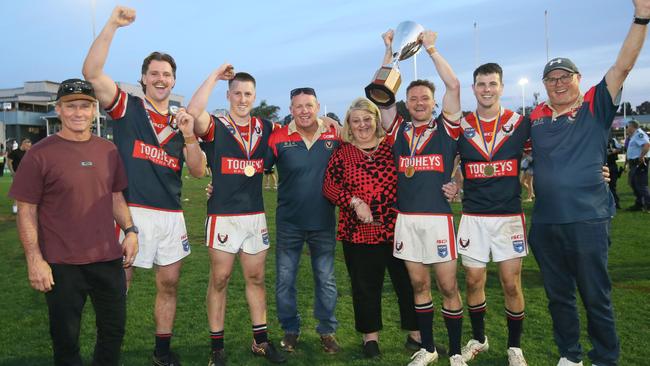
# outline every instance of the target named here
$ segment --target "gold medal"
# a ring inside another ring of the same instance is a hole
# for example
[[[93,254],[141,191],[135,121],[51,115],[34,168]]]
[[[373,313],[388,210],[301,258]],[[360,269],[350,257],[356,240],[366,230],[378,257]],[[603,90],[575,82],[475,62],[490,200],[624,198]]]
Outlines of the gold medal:
[[[490,177],[494,175],[495,173],[495,169],[493,165],[485,165],[484,168],[484,175],[488,177]]]
[[[415,167],[410,165],[406,167],[405,172],[405,176],[408,178],[410,178],[414,176],[415,172]]]
[[[249,165],[244,168],[244,174],[248,177],[253,177],[255,173],[255,168],[251,165]]]

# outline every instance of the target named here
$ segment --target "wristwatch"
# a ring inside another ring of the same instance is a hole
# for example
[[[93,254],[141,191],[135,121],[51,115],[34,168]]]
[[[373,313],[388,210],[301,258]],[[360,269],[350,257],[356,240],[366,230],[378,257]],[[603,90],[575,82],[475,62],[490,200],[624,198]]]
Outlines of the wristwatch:
[[[644,18],[634,17],[634,21],[632,21],[636,24],[643,25],[648,25],[649,22],[650,24],[650,19],[646,18]]]
[[[137,226],[133,225],[123,230],[125,236],[129,233],[135,233],[137,235],[139,232],[139,230]]]

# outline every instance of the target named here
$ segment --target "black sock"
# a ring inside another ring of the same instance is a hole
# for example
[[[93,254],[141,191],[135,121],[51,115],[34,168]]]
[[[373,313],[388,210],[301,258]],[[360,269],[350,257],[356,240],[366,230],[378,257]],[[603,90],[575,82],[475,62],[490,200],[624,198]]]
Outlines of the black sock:
[[[210,331],[211,345],[211,347],[213,351],[220,350],[224,349],[224,330],[219,331],[215,332]]]
[[[523,321],[525,317],[524,311],[516,313],[511,311],[506,308],[505,311],[507,319],[508,329],[508,347],[513,347],[520,348],[520,341],[521,335],[523,331]]]
[[[431,301],[424,304],[415,304],[415,308],[417,321],[419,330],[421,335],[421,347],[426,349],[429,352],[433,352],[435,351],[432,327],[433,327],[433,305]]]
[[[254,325],[252,326],[253,334],[254,339],[256,344],[260,344],[263,343],[268,342],[268,337],[267,324],[261,324],[259,325]]]
[[[487,308],[485,300],[483,303],[476,305],[468,305],[468,309],[471,322],[472,330],[473,334],[473,338],[481,343],[485,343],[485,322],[484,320]]]
[[[157,357],[165,356],[165,355],[169,354],[170,349],[170,345],[172,333],[157,333],[155,336],[155,348],[154,352]]]
[[[453,310],[448,310],[443,308],[441,311],[444,318],[445,324],[447,329],[449,341],[449,357],[457,354],[461,354],[461,345],[462,327],[463,309]]]

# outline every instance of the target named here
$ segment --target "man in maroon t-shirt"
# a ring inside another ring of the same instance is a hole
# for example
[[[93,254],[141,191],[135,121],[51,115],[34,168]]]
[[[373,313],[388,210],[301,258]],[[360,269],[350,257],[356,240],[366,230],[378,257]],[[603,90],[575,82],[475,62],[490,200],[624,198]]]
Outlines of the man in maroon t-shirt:
[[[111,142],[92,135],[90,129],[97,103],[91,84],[78,79],[69,79],[60,84],[55,109],[62,123],[62,130],[38,143],[24,156],[9,193],[18,203],[19,209],[17,220],[19,234],[26,256],[29,281],[34,289],[44,292],[49,311],[50,334],[53,340],[54,365],[82,365],[79,349],[79,336],[81,316],[87,294],[91,297],[96,316],[97,336],[92,365],[118,365],[125,328],[126,310],[126,284],[123,268],[131,265],[138,250],[137,234],[122,192],[127,184],[125,171],[116,148]],[[116,238],[113,219],[125,230],[126,236],[121,245]]]

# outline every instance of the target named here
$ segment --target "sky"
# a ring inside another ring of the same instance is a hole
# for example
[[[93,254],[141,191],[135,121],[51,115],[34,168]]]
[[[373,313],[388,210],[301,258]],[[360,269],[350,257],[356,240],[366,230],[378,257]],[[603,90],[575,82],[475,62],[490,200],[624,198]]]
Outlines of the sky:
[[[178,65],[175,93],[185,96],[185,104],[209,73],[224,62],[232,63],[237,71],[249,71],[257,80],[257,104],[262,100],[281,107],[280,118],[288,114],[289,90],[307,85],[316,89],[322,112],[333,112],[342,118],[351,100],[360,96],[380,65],[384,52],[382,33],[406,20],[414,21],[438,33],[437,48],[454,69],[462,85],[461,98],[463,111],[476,109],[471,87],[474,67],[486,62],[497,62],[503,67],[505,89],[501,104],[512,109],[520,108],[522,101],[522,87],[517,83],[522,77],[530,80],[523,90],[526,105],[531,105],[535,91],[543,101],[546,97],[540,74],[547,59],[546,44],[548,39],[550,57],[570,57],[583,74],[582,91],[599,82],[614,62],[632,21],[634,9],[632,0],[405,0],[391,1],[315,0],[236,1],[206,0],[186,1],[155,0],[33,0],[1,1],[0,31],[3,53],[0,69],[0,88],[21,87],[25,81],[51,80],[56,82],[72,77],[81,77],[81,66],[93,39],[93,28],[97,35],[108,19],[114,6],[118,4],[134,8],[138,17],[133,24],[117,31],[104,69],[114,80],[133,83],[138,81],[142,59],[155,50],[171,53]],[[624,87],[623,99],[635,106],[650,98],[650,45],[646,45]],[[436,97],[440,100],[444,86],[427,54],[422,50],[415,58],[418,77],[430,79],[439,88]],[[210,97],[208,109],[226,108],[226,83],[219,83]],[[412,58],[401,62],[402,86],[397,99],[403,99],[406,86],[414,77],[414,62]]]

